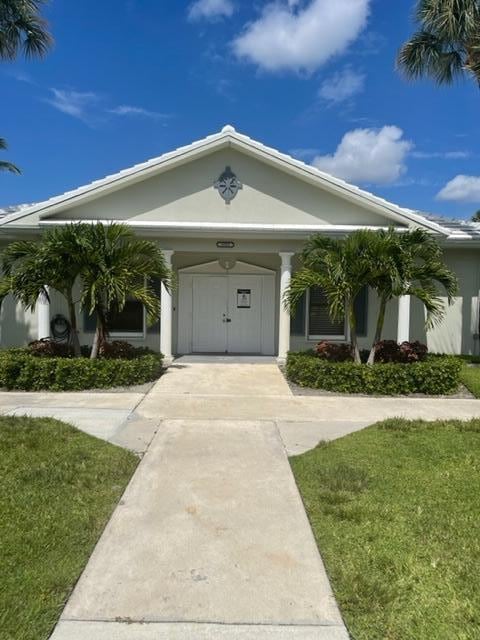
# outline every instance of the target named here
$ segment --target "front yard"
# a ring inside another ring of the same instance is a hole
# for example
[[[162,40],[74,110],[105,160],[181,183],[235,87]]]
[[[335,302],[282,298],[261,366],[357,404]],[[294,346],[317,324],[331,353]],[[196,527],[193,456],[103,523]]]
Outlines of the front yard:
[[[476,397],[474,398],[480,398],[480,365],[476,364],[470,365],[464,364],[460,373],[461,381],[464,386]]]
[[[1,578],[0,601],[0,639],[43,640],[48,638],[69,594],[87,561],[96,542],[139,461],[133,454],[91,437],[65,424],[52,419],[0,417],[0,572]]]
[[[480,560],[480,419],[465,423],[455,421],[427,423],[391,419],[291,459],[291,464],[336,595],[353,640],[431,640],[435,638],[471,640],[480,636],[480,583],[478,570]]]

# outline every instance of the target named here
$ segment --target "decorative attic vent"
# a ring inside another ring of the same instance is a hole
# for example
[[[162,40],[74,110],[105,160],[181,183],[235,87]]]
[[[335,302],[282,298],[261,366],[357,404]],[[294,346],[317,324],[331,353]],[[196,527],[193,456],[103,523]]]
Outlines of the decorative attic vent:
[[[219,176],[218,180],[214,183],[214,187],[219,193],[228,206],[236,196],[239,190],[244,187],[232,170],[230,166],[226,166],[224,172]]]

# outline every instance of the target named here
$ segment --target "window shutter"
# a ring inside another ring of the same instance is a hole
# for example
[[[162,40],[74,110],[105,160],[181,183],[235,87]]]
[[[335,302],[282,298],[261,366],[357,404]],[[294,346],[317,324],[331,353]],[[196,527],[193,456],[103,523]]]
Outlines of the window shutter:
[[[160,331],[160,317],[153,325],[147,327],[147,334],[158,334]],[[160,278],[152,278],[152,288],[159,297],[161,294],[161,282]]]
[[[91,315],[89,315],[88,311],[85,309],[83,313],[83,324],[84,332],[87,333],[94,333],[96,329],[96,316],[95,314]]]
[[[367,336],[368,332],[368,287],[364,287],[359,293],[356,298],[354,304],[356,321],[357,323],[357,334],[359,337],[363,337]]]
[[[296,307],[294,312],[291,317],[291,335],[296,336],[305,336],[306,305],[306,295],[304,294],[299,301]]]
[[[344,336],[345,332],[345,324],[344,320],[332,322],[330,318],[327,299],[323,291],[320,287],[312,287],[310,290],[309,305],[309,336]]]

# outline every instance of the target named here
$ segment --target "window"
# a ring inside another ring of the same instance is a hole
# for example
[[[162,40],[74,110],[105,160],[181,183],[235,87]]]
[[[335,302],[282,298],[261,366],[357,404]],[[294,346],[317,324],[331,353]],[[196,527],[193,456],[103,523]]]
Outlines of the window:
[[[334,322],[330,319],[327,299],[323,291],[320,287],[312,287],[309,292],[308,317],[308,333],[309,337],[340,337],[344,337],[345,333],[345,323],[344,319]]]
[[[112,336],[143,336],[145,329],[145,316],[143,304],[136,300],[128,300],[125,305],[124,309],[110,319],[109,331]],[[96,326],[96,318],[85,312],[84,317],[84,332],[95,332]]]
[[[329,316],[327,300],[321,289],[317,287],[312,289],[308,295],[303,295],[291,317],[291,336],[306,336],[313,339],[319,337],[339,337],[344,338],[346,329],[344,320],[332,324]],[[368,329],[368,287],[364,287],[358,295],[355,301],[355,311],[357,323],[357,333],[359,337],[366,337]]]
[[[123,311],[111,317],[109,330],[111,334],[118,334],[122,335],[133,334],[139,334],[143,335],[144,331],[144,307],[138,300],[128,300],[125,305]]]

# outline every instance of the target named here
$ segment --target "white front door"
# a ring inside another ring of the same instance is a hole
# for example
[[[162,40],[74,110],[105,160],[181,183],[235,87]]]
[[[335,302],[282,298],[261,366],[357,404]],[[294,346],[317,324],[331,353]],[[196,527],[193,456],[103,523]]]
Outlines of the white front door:
[[[199,275],[193,277],[192,350],[198,353],[245,353],[254,354],[262,352],[262,304],[264,277],[252,275]]]
[[[252,354],[261,353],[262,325],[262,300],[263,280],[261,276],[240,275],[236,276],[227,276],[228,282],[228,314],[227,347],[228,353],[248,353]]]
[[[227,278],[223,276],[196,276],[193,280],[193,330],[192,335],[194,352],[212,353],[216,352],[225,353],[227,349],[227,331],[226,312],[228,291],[227,286]]]

